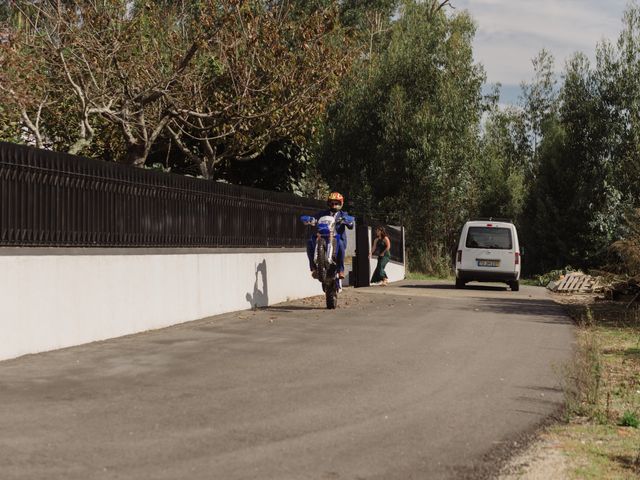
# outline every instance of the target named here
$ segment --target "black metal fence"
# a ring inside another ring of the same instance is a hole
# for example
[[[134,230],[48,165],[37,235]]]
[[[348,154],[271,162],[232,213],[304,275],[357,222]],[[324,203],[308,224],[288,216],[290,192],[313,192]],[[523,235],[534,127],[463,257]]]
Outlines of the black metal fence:
[[[284,193],[272,192],[136,168],[18,145],[0,142],[0,245],[7,246],[208,247],[302,247],[306,245],[307,229],[299,220],[299,215],[315,213],[325,203]]]

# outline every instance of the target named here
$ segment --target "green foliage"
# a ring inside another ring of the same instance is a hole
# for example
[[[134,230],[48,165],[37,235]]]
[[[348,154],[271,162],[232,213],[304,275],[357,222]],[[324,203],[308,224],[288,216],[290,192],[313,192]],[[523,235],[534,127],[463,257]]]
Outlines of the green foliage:
[[[625,217],[623,227],[622,238],[611,245],[611,251],[616,257],[615,261],[617,268],[614,269],[631,276],[636,276],[640,275],[640,208],[628,213]]]
[[[0,141],[5,141],[19,143],[20,139],[20,126],[19,122],[14,119],[7,113],[6,108],[5,109],[1,103],[0,105]]]
[[[528,160],[531,148],[527,136],[525,117],[521,111],[512,108],[503,111],[495,109],[491,112],[484,126],[484,133],[481,143],[482,151],[475,164],[474,180],[478,191],[476,195],[476,212],[483,217],[499,217],[517,219],[521,214],[527,190]]]
[[[624,426],[638,428],[640,427],[640,416],[635,412],[626,410],[620,420],[619,425]]]
[[[353,27],[362,29],[366,29],[369,25],[372,15],[379,13],[388,20],[400,2],[399,0],[343,0],[341,3],[341,20],[345,26]]]
[[[541,272],[569,263],[583,269],[603,264],[609,245],[620,238],[624,212],[640,203],[640,184],[637,180],[640,169],[640,57],[640,8],[632,4],[625,14],[622,33],[616,47],[604,42],[598,46],[596,65],[592,67],[584,54],[576,54],[567,63],[559,96],[554,97],[548,55],[544,52],[537,58],[536,83],[524,89],[525,106],[534,146],[532,179],[520,224],[524,227],[523,244],[528,246],[529,255],[524,265],[529,272]]]
[[[11,11],[9,4],[6,0],[2,0],[1,2],[0,0],[0,22],[5,21],[10,17],[12,12]]]
[[[280,187],[299,181],[308,166],[304,155],[291,157],[269,169],[253,160],[268,160],[274,156],[265,151],[272,144],[291,144],[302,150],[349,65],[358,54],[351,31],[340,24],[340,0],[301,2],[210,0],[183,2],[132,0],[45,2],[36,0],[14,0],[6,7],[12,15],[0,16],[0,100],[2,125],[19,125],[17,139],[40,147],[90,155],[140,166],[159,162],[173,170],[213,178],[235,174],[226,170],[236,159],[255,167],[240,181]],[[270,181],[263,178],[266,171],[283,177]],[[11,139],[11,129],[1,127],[0,136]]]
[[[330,107],[319,145],[319,167],[331,185],[344,192],[356,211],[396,222],[403,221],[409,232],[408,245],[412,270],[443,273],[450,268],[450,251],[457,229],[469,213],[472,172],[471,165],[479,150],[478,125],[481,112],[480,88],[484,78],[482,69],[473,62],[471,44],[475,29],[470,17],[464,13],[448,17],[442,12],[434,13],[430,3],[405,2],[400,16],[391,26],[388,43],[380,54],[364,60],[344,84],[337,101]]]
[[[547,50],[542,49],[532,61],[534,72],[534,81],[530,84],[522,83],[522,97],[524,104],[524,111],[533,150],[533,160],[535,163],[535,157],[543,132],[544,126],[554,115],[558,107],[557,98],[554,57]]]
[[[307,150],[287,141],[274,142],[267,146],[261,156],[251,160],[242,162],[230,162],[226,165],[222,178],[232,183],[270,190],[283,191],[300,194],[305,193],[303,185],[311,167],[309,155]]]
[[[405,276],[405,280],[445,280],[451,282],[455,281],[455,278],[451,276],[450,272],[446,275],[432,275],[416,272],[408,271]]]
[[[602,47],[602,64],[600,68],[606,71],[603,76],[607,87],[605,100],[605,104],[612,113],[609,118],[619,136],[613,144],[614,150],[616,174],[619,178],[619,183],[624,197],[632,200],[640,198],[640,183],[638,179],[640,175],[640,5],[633,1],[625,12],[623,19],[623,29],[619,37],[616,49]]]

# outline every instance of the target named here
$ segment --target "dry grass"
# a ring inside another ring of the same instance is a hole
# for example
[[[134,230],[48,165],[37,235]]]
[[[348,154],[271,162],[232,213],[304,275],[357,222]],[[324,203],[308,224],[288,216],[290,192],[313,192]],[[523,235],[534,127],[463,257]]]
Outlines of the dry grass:
[[[557,296],[558,301],[565,305],[578,326],[578,339],[574,363],[566,366],[563,373],[566,401],[566,424],[557,426],[555,432],[562,440],[563,449],[572,460],[572,478],[617,479],[640,478],[640,429],[632,427],[640,417],[640,308],[634,304],[630,306],[628,301],[599,301],[594,296],[573,296]]]
[[[620,427],[612,425],[600,425],[589,422],[580,423],[575,421],[566,425],[560,425],[553,428],[550,434],[568,460],[568,475],[570,479],[617,480],[628,480],[640,478],[640,465],[638,458],[638,451],[640,443],[640,430],[627,427]]]

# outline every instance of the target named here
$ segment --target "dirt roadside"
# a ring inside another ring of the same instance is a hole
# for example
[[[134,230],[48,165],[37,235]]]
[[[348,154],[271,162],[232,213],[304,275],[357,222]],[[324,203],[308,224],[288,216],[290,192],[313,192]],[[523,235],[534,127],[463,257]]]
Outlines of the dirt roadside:
[[[498,478],[500,480],[561,480],[568,479],[568,460],[562,449],[562,444],[557,435],[544,431],[537,436],[527,448],[509,461],[503,468]]]
[[[563,445],[560,438],[547,427],[531,439],[531,443],[522,451],[515,456],[502,468],[498,480],[569,480],[569,460],[563,449]],[[566,295],[552,294],[553,301],[562,305],[593,303],[594,299],[591,295]]]
[[[628,480],[640,478],[640,430],[637,425],[640,406],[640,308],[627,298],[613,301],[594,294],[554,294],[552,297],[556,303],[563,305],[578,327],[574,359],[560,368],[565,392],[565,421],[558,421],[541,429],[524,450],[510,459],[501,470],[499,480],[568,479]]]

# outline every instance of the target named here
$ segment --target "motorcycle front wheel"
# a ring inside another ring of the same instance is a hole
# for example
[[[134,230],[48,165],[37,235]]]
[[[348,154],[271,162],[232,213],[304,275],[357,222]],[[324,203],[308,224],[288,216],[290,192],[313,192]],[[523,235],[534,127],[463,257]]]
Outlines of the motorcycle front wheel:
[[[328,268],[326,257],[326,241],[322,238],[317,239],[317,257],[316,264],[318,279],[323,285],[327,276],[327,272]]]

